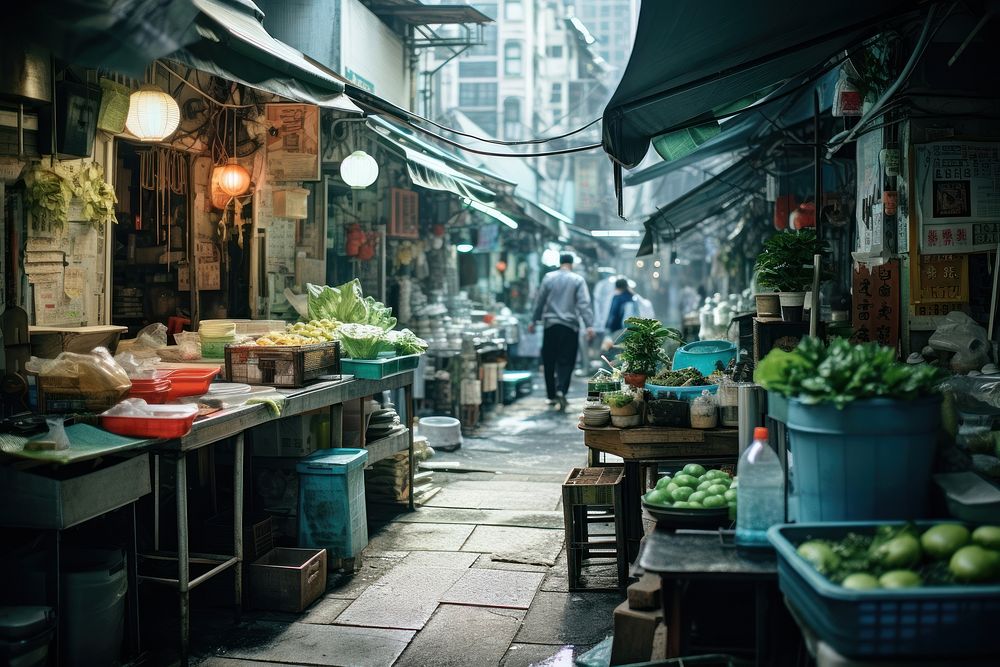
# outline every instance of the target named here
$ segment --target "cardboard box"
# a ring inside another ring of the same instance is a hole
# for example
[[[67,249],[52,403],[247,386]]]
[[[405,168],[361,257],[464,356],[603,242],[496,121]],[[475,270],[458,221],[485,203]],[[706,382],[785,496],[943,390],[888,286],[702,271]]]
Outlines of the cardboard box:
[[[330,428],[331,422],[329,409],[322,409],[271,421],[252,429],[253,451],[254,456],[273,457],[304,457],[319,449],[330,448]]]
[[[325,592],[327,576],[327,553],[325,549],[296,549],[279,547],[273,549],[249,566],[249,578],[251,601],[256,608],[296,613],[301,612]]]
[[[663,618],[662,611],[643,611],[630,609],[627,600],[617,607],[613,614],[613,641],[610,665],[624,665],[648,662],[651,658],[656,630]]]

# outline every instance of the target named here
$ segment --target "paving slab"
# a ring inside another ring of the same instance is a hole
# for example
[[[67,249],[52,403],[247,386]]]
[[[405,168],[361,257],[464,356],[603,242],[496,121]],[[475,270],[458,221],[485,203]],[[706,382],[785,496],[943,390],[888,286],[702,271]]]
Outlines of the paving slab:
[[[398,658],[414,635],[413,631],[298,623],[286,624],[263,622],[243,624],[227,634],[225,646],[216,651],[218,657],[250,661],[268,661],[299,665],[325,665],[349,667],[388,667]]]
[[[510,527],[485,526],[477,526],[460,550],[492,554],[494,561],[501,560],[539,565],[553,565],[562,547],[564,536],[563,530]]]
[[[551,569],[547,566],[522,563],[517,563],[502,561],[494,561],[491,554],[480,554],[472,567],[477,568],[529,572],[539,572],[545,574]]]
[[[558,592],[538,592],[525,618],[524,623],[515,640],[519,643],[558,644],[595,644],[612,632],[613,610],[625,597],[617,593],[596,592],[562,593]]]
[[[336,623],[343,625],[418,630],[424,627],[438,606],[439,600],[463,575],[468,570],[398,565],[372,585],[338,616]]]
[[[561,485],[557,483],[548,483],[513,481],[457,481],[449,484],[425,504],[426,507],[441,507],[482,509],[535,510],[554,511],[561,497]]]
[[[471,567],[478,558],[477,554],[453,551],[449,552],[441,551],[413,551],[407,558],[404,563],[407,567],[437,567],[463,570]]]
[[[520,625],[525,612],[517,610],[459,606],[446,604],[440,606],[424,629],[420,631],[396,664],[397,667],[464,667],[474,665],[498,665]]]
[[[402,562],[403,558],[384,558],[368,556],[363,556],[361,564],[357,572],[349,573],[332,574],[329,580],[327,592],[329,597],[349,599],[355,599],[383,575],[397,565]]]
[[[524,644],[514,643],[510,647],[500,663],[500,667],[574,667],[576,658],[591,649],[591,645],[558,645],[536,644]]]
[[[561,511],[531,510],[489,510],[479,509],[425,506],[414,512],[398,515],[393,521],[404,523],[424,523],[492,525],[562,529],[564,525],[564,516]]]
[[[303,623],[322,624],[328,625],[333,623],[336,619],[353,601],[350,599],[331,597],[327,596],[319,599],[316,603],[309,607],[298,621]]]
[[[401,523],[389,523],[370,535],[369,549],[375,551],[412,551],[416,550],[435,551],[459,551],[473,531],[472,525],[447,524]]]
[[[274,667],[277,663],[252,660],[237,659],[212,656],[200,661],[192,660],[192,664],[196,667]],[[284,667],[307,667],[303,665],[297,665],[290,663],[280,663]]]
[[[484,569],[469,569],[462,576],[442,597],[440,602],[447,603],[491,607],[515,608],[527,610],[544,575],[539,573]]]

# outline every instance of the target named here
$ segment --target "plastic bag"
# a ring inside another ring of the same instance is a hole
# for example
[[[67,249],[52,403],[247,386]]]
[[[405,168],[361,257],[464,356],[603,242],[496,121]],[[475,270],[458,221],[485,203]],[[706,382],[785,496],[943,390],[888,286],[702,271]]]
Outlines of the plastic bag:
[[[580,667],[606,667],[610,666],[613,637],[609,636],[595,645],[589,650],[576,658],[575,664]]]
[[[961,311],[954,311],[945,316],[945,322],[939,325],[929,340],[929,345],[936,350],[955,353],[951,361],[951,369],[962,372],[981,369],[989,360],[990,347],[988,343],[986,330]]]
[[[69,449],[70,443],[64,427],[64,419],[61,417],[47,417],[46,422],[49,430],[45,435],[41,435],[31,439],[25,444],[25,449],[29,451],[51,450],[60,451]]]
[[[132,352],[119,353],[114,357],[115,361],[124,369],[130,379],[152,379],[155,375],[160,358],[156,356],[145,356],[140,353],[138,355]]]
[[[24,366],[27,371],[37,374],[41,383],[50,391],[54,389],[85,395],[94,395],[106,393],[116,393],[120,396],[128,392],[131,387],[131,382],[126,372],[114,359],[106,348],[99,347],[86,354],[62,352],[54,359],[47,360],[34,357]]]
[[[134,348],[149,350],[156,350],[167,346],[167,327],[161,323],[156,323],[148,326],[139,331],[134,344]]]

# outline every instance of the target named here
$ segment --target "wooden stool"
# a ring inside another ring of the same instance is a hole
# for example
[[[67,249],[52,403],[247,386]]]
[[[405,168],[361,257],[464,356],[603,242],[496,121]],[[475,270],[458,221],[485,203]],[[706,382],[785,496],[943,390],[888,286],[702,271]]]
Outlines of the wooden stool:
[[[615,559],[617,563],[618,586],[623,592],[627,584],[628,559],[625,541],[624,516],[622,510],[622,483],[624,468],[619,466],[602,466],[597,467],[573,468],[563,484],[562,491],[568,567],[569,590],[581,590],[580,577],[584,560]],[[589,524],[614,522],[614,539],[590,539]]]

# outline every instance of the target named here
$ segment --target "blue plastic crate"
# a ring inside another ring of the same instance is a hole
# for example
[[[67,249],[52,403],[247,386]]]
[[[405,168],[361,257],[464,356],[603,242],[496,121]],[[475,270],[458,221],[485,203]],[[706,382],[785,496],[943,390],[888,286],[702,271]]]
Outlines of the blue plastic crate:
[[[296,466],[299,477],[299,547],[327,548],[331,558],[350,558],[360,553],[368,543],[367,520],[365,497],[364,469],[369,453],[363,449],[340,448],[320,450],[301,460]]]
[[[838,523],[792,524],[772,526],[767,535],[777,550],[779,585],[789,604],[809,629],[843,656],[855,659],[892,658],[950,658],[996,654],[996,629],[1000,627],[1000,585],[931,586],[903,589],[850,590],[830,581],[796,553],[796,546],[810,539],[838,539],[849,533],[873,533],[879,525],[903,525],[904,522],[842,522]],[[918,527],[927,528],[936,522],[917,522]]]

